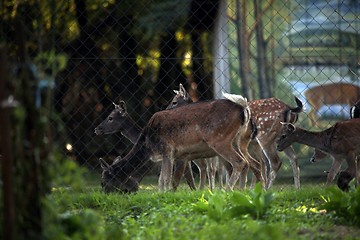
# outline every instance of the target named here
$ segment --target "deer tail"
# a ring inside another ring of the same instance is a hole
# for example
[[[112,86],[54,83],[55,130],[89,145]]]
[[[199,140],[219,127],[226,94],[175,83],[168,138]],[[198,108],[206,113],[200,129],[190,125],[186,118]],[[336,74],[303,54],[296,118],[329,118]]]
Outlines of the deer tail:
[[[248,103],[247,98],[244,97],[240,95],[235,94],[231,94],[223,92],[222,93],[223,97],[227,99],[244,107],[248,107]]]

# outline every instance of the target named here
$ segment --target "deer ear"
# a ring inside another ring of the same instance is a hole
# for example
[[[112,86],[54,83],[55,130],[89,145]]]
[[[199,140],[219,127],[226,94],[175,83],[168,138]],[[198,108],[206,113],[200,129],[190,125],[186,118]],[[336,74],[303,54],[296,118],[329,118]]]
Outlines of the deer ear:
[[[180,91],[176,90],[173,90],[173,91],[176,95],[180,94]]]
[[[116,110],[117,109],[119,108],[119,105],[118,105],[113,102],[112,102]]]
[[[182,97],[183,95],[183,97],[185,100],[190,98],[189,94],[188,93],[182,84],[180,82],[179,87],[179,92]]]
[[[118,108],[121,108],[126,111],[127,109],[126,110],[126,105],[125,101],[121,100],[119,103]]]
[[[294,132],[296,128],[295,125],[291,124],[292,123],[287,123],[287,129],[292,132]]]
[[[99,158],[100,164],[102,169],[104,170],[108,170],[110,167],[110,166],[103,158]]]

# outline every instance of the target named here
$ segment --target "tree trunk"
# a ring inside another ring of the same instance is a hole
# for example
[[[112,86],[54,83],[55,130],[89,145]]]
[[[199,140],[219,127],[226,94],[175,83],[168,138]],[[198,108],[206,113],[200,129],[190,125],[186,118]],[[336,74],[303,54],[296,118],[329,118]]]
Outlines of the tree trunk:
[[[260,16],[261,6],[260,0],[255,0],[253,1],[254,5],[254,16],[257,22],[255,24],[256,39],[257,47],[257,56],[256,60],[257,64],[258,79],[260,98],[269,98],[271,94],[270,91],[269,86],[267,85],[267,81],[266,77],[268,76],[266,65],[267,67],[266,52],[266,43],[264,39],[263,32],[263,26],[262,19]]]
[[[246,1],[236,0],[236,11],[237,33],[238,43],[237,45],[239,57],[239,67],[241,83],[242,91],[244,96],[250,100],[253,99],[252,87],[252,82],[255,80],[252,74],[250,66],[250,52],[248,41],[248,32],[246,29],[247,24],[246,17]],[[241,1],[241,6],[240,4]]]
[[[18,86],[22,86],[16,91],[16,96],[21,104],[25,113],[23,119],[18,119],[20,124],[16,125],[17,130],[16,141],[15,152],[16,156],[17,176],[16,189],[21,191],[16,191],[17,205],[17,232],[20,239],[40,239],[43,230],[42,221],[42,210],[41,201],[48,189],[48,179],[46,179],[44,173],[46,172],[44,161],[47,157],[47,153],[42,151],[44,135],[43,134],[43,125],[40,125],[39,112],[35,107],[33,88],[37,84],[30,66],[28,59],[25,39],[27,39],[24,32],[24,24],[20,15],[16,22],[16,44],[18,48],[19,63]]]
[[[175,32],[172,30],[168,30],[166,35],[163,36],[160,43],[160,49],[161,53],[160,62],[160,67],[159,71],[158,80],[155,86],[155,98],[156,104],[159,109],[163,108],[168,105],[170,101],[174,95],[173,90],[178,88],[179,82],[186,86],[186,78],[182,71],[180,63],[177,56],[178,46],[178,42],[176,41]]]
[[[213,85],[212,80],[211,73],[206,72],[204,68],[204,63],[205,59],[203,49],[203,45],[201,37],[203,35],[197,31],[191,32],[192,48],[192,74],[194,81],[197,85],[197,93],[199,100],[208,100],[213,99],[214,94],[213,93]]]

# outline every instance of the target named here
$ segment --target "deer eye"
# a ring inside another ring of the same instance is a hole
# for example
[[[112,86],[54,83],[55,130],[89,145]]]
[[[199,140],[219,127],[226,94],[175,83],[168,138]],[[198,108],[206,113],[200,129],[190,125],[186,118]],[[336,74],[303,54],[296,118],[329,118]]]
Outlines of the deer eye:
[[[111,117],[109,117],[108,120],[111,121],[114,119]]]

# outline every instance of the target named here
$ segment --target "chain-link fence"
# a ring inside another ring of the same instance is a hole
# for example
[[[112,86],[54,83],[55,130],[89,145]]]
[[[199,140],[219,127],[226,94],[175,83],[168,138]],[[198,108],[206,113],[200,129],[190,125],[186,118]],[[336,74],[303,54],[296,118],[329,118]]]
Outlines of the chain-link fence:
[[[125,102],[127,112],[138,129],[142,129],[154,113],[167,107],[181,83],[189,93],[192,101],[200,101],[222,98],[222,91],[240,94],[251,100],[275,97],[292,106],[296,106],[292,96],[298,96],[304,104],[305,112],[299,115],[298,125],[313,129],[324,129],[340,119],[349,118],[349,110],[359,97],[360,53],[360,3],[356,0],[255,0],[251,1],[213,0],[174,0],[106,1],[97,0],[85,1],[1,1],[1,44],[9,66],[4,70],[4,97],[13,96],[23,108],[14,106],[15,121],[4,127],[12,130],[14,145],[20,145],[26,149],[22,152],[15,151],[15,159],[28,155],[40,159],[56,150],[57,154],[66,155],[93,173],[98,183],[101,171],[99,158],[103,158],[109,164],[118,156],[124,157],[135,144],[126,134],[119,132],[106,135],[96,135],[94,130],[110,113],[121,100]],[[295,147],[303,174],[309,178],[314,174],[314,167],[308,163],[312,150],[304,145]],[[160,169],[155,167],[149,174],[157,177]],[[292,175],[285,163],[284,171]],[[9,169],[3,164],[3,175]],[[24,117],[27,112],[32,117]]]

